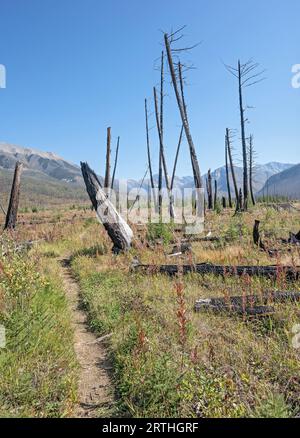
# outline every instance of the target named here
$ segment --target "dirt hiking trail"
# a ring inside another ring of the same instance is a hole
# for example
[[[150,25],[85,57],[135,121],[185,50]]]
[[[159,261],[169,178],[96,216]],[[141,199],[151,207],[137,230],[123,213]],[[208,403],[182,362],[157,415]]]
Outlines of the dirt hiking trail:
[[[64,288],[71,312],[72,316],[72,322],[74,333],[74,348],[79,367],[78,402],[74,410],[72,417],[88,418],[99,417],[105,414],[114,404],[114,390],[110,376],[112,367],[108,357],[107,349],[103,343],[104,338],[97,338],[95,334],[90,331],[88,325],[86,312],[81,309],[80,289],[78,284],[73,277],[70,262],[70,258],[63,258],[59,260],[60,262]]]

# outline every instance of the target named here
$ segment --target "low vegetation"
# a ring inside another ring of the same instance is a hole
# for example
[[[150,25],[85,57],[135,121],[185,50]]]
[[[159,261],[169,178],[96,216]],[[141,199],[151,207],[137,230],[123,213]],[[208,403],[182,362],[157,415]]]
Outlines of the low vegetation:
[[[279,211],[259,206],[245,214],[233,216],[228,210],[207,213],[206,230],[221,238],[215,242],[196,242],[192,244],[192,253],[170,258],[171,241],[179,238],[180,232],[169,227],[158,225],[134,231],[140,236],[129,253],[116,256],[111,253],[111,243],[103,229],[93,218],[90,211],[61,210],[61,222],[74,214],[82,215],[75,224],[68,223],[62,228],[49,223],[33,225],[27,228],[27,239],[41,239],[31,250],[29,259],[10,250],[1,260],[1,323],[7,327],[8,345],[0,354],[1,373],[4,377],[0,384],[1,416],[59,416],[70,415],[76,398],[76,365],[72,348],[72,332],[70,328],[70,318],[60,284],[58,259],[67,256],[71,259],[71,268],[80,285],[82,302],[88,315],[90,328],[100,337],[110,335],[105,341],[113,364],[113,377],[117,398],[114,415],[121,416],[148,417],[291,417],[299,415],[300,409],[299,351],[293,347],[293,327],[299,323],[299,304],[275,304],[276,314],[262,318],[254,318],[206,312],[198,314],[194,312],[195,300],[202,298],[257,294],[270,290],[300,290],[299,282],[288,282],[280,275],[274,280],[243,276],[239,278],[190,275],[171,278],[164,275],[136,273],[130,269],[133,258],[148,264],[209,262],[219,264],[275,264],[279,266],[299,264],[299,250],[297,246],[290,252],[282,252],[273,260],[252,243],[252,229],[255,218],[261,219],[261,231],[265,241],[272,247],[291,231],[297,232],[300,227],[300,220],[295,210]],[[39,213],[41,220],[45,213]]]
[[[59,276],[56,265],[50,261],[32,259],[28,260],[28,256],[17,253],[14,244],[3,236],[1,241],[2,253],[0,260],[0,324],[6,328],[6,348],[0,349],[0,417],[61,417],[69,414],[76,399],[77,374],[73,348],[73,343],[70,319],[65,297],[60,285]]]

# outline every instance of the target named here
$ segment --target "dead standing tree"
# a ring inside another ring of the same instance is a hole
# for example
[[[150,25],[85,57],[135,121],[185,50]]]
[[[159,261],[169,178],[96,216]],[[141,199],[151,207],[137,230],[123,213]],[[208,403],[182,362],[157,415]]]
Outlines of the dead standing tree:
[[[249,185],[248,176],[248,169],[247,148],[246,131],[245,126],[248,120],[245,118],[245,114],[246,108],[244,107],[243,94],[244,89],[264,80],[261,76],[263,72],[261,71],[257,72],[257,68],[259,67],[259,63],[255,63],[251,60],[243,64],[242,65],[239,59],[237,68],[227,65],[225,67],[238,81],[239,105],[240,116],[241,134],[242,149],[243,159],[243,196],[244,194],[243,207],[244,211],[247,211],[248,207],[248,183]]]
[[[214,210],[217,210],[218,194],[218,186],[216,178],[214,181]]]
[[[183,130],[184,130],[183,126],[182,126],[179,137],[179,139],[176,152],[175,158],[172,175],[171,182],[171,190],[173,190],[174,186],[175,179],[176,173],[177,164],[180,150],[182,142],[183,136]]]
[[[98,178],[94,171],[85,163],[81,162],[81,167],[82,173],[88,194],[99,219],[104,226],[109,236],[113,243],[113,249],[114,253],[118,253],[122,251],[127,251],[131,246],[133,235],[133,233],[130,227],[117,211],[113,204],[109,200],[107,195],[102,187]]]
[[[104,183],[104,188],[107,193],[109,192],[110,186],[110,167],[111,147],[111,129],[109,126],[107,129],[107,141],[106,160],[106,165]]]
[[[147,99],[145,99],[145,114],[146,132],[147,152],[148,161],[148,165],[150,178],[150,182],[153,196],[153,200],[156,206],[155,187],[153,173],[152,166],[151,155],[150,146],[149,127],[148,114]]]
[[[231,143],[232,137],[232,132],[231,130],[227,128],[226,131],[226,138],[228,154],[230,165],[231,172],[233,183],[235,193],[236,201],[236,211],[239,211],[241,207],[239,202],[240,200],[240,196],[237,184],[237,180],[236,179],[234,165],[233,160],[232,147]]]
[[[154,94],[155,111],[157,128],[159,138],[160,150],[160,159],[161,159],[164,171],[165,179],[166,186],[169,198],[170,208],[170,215],[173,220],[175,216],[174,212],[173,199],[171,194],[169,177],[168,174],[167,166],[164,149],[163,138],[162,120],[161,113],[161,111],[159,116],[159,114],[157,96],[156,90],[155,86],[153,90]],[[162,112],[162,108],[161,106],[161,110]]]
[[[195,186],[198,190],[202,188],[202,183],[200,169],[196,152],[190,129],[189,120],[188,121],[187,111],[184,99],[183,88],[183,81],[181,65],[179,62],[178,67],[178,72],[176,73],[175,65],[173,59],[173,53],[186,50],[193,48],[181,49],[175,49],[170,46],[181,37],[175,38],[175,36],[180,30],[176,32],[169,35],[164,33],[164,41],[167,55],[168,63],[172,81],[173,87],[175,94],[181,118],[189,148],[190,152],[191,159]],[[179,80],[180,86],[178,83],[178,77],[179,75]]]
[[[114,187],[115,178],[117,165],[118,161],[119,147],[120,141],[120,137],[118,137],[117,141],[116,152],[114,165],[112,178],[111,183],[111,189],[115,188]]]
[[[229,171],[228,158],[228,146],[227,137],[227,133],[226,131],[225,140],[225,161],[226,173],[226,177],[228,196],[229,208],[232,208],[231,187],[230,189],[230,185]]]
[[[253,183],[254,165],[254,158],[255,154],[253,142],[253,135],[250,135],[249,142],[249,185],[252,203],[253,205],[257,205],[256,204],[253,187]]]
[[[14,176],[13,181],[10,198],[9,205],[6,217],[5,225],[4,229],[14,229],[16,225],[17,219],[18,210],[20,193],[20,189],[21,175],[23,168],[23,164],[17,161],[15,168]]]
[[[211,210],[213,209],[213,199],[212,186],[212,182],[211,171],[209,168],[207,176],[207,187],[208,205],[208,209]]]

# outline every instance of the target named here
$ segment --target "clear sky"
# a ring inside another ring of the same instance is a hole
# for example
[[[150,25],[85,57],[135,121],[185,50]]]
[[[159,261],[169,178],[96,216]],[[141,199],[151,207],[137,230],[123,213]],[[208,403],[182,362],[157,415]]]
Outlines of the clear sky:
[[[261,163],[270,161],[299,162],[300,116],[300,91],[291,87],[292,65],[300,64],[299,35],[300,1],[293,0],[106,0],[0,0],[0,64],[5,65],[7,73],[7,89],[0,89],[0,140],[56,153],[73,162],[86,160],[99,172],[103,173],[105,153],[106,127],[111,125],[114,144],[121,135],[118,176],[137,178],[144,174],[146,166],[144,98],[148,97],[152,106],[152,87],[160,80],[154,64],[162,48],[162,30],[167,31],[186,25],[186,43],[203,42],[188,56],[198,69],[190,72],[186,95],[192,130],[202,172],[223,165],[224,133],[226,127],[239,128],[239,120],[236,81],[225,71],[222,61],[234,65],[239,57],[244,61],[253,58],[266,70],[267,81],[246,90],[246,104],[253,107],[248,114],[250,122],[246,129],[255,135],[255,145]],[[168,87],[166,112],[166,146],[169,168],[173,161],[180,123],[172,89]],[[192,175],[186,145],[182,149],[178,174]],[[156,131],[151,129],[153,156],[157,158],[158,144]],[[239,153],[240,146],[238,139],[235,145]],[[154,116],[149,123],[154,127]]]

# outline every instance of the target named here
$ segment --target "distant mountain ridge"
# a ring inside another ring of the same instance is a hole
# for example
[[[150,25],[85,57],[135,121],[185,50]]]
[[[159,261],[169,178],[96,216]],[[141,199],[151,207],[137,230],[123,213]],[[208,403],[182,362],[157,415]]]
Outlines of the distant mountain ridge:
[[[47,185],[57,188],[57,192],[61,186],[63,193],[67,194],[69,186],[71,194],[76,192],[76,198],[84,199],[88,199],[86,195],[80,167],[50,152],[45,152],[30,148],[26,148],[2,142],[0,142],[0,172],[7,179],[11,172],[14,168],[17,161],[21,161],[24,165],[24,170],[23,179],[30,178],[31,183],[26,186],[33,187],[32,181],[36,181],[35,194],[39,189],[39,184],[44,186]],[[269,178],[288,170],[294,166],[293,164],[273,162],[262,165],[257,165],[254,174],[254,191],[260,193],[266,182]],[[218,196],[227,195],[227,186],[225,165],[212,172],[212,178],[217,180],[218,188]],[[192,176],[184,176],[175,178],[174,188],[194,188],[194,180]],[[141,180],[127,179],[128,190],[142,188],[148,191],[149,185],[149,179]],[[242,188],[243,172],[241,167],[235,167],[238,186]],[[154,175],[155,184],[158,185],[158,175]],[[204,188],[207,175],[202,175]],[[232,193],[234,197],[231,174],[230,176]],[[119,182],[116,179],[116,188]]]
[[[29,148],[23,148],[18,146],[5,143],[0,143],[0,169],[13,169],[17,160],[23,163],[25,171],[29,170],[32,172],[40,172],[48,176],[61,181],[77,183],[82,181],[81,171],[79,167],[50,152],[44,152]]]
[[[300,199],[300,164],[297,164],[283,171],[272,176],[268,179],[263,187],[258,194],[261,196],[268,196],[266,195],[275,196],[285,196],[294,199]]]

